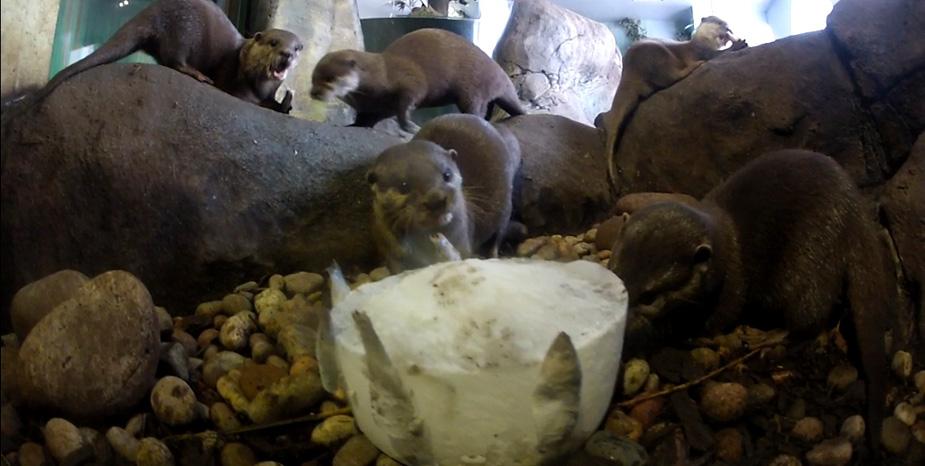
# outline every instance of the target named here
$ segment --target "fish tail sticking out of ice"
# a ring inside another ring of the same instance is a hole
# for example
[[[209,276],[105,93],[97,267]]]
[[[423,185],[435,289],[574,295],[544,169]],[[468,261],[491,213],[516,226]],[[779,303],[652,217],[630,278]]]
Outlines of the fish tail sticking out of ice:
[[[582,377],[580,364],[576,350],[569,336],[564,332],[560,332],[549,347],[540,369],[540,379],[532,397],[534,423],[537,429],[537,452],[542,458],[551,453],[561,452],[563,443],[569,440],[578,421],[580,409],[580,393]]]

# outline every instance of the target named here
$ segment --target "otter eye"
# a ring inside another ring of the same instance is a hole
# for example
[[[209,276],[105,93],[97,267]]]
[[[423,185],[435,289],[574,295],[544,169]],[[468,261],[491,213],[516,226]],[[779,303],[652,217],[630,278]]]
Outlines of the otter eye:
[[[377,175],[373,172],[369,172],[367,175],[367,180],[368,184],[372,185],[377,183]]]
[[[410,190],[409,186],[407,181],[402,181],[400,184],[399,188],[399,192],[402,194],[408,194]]]
[[[295,48],[296,51],[301,51],[303,49],[303,45],[299,44],[301,45],[297,45]]]
[[[274,47],[278,46],[279,45],[279,41],[277,39],[273,39],[270,41],[270,45]]]
[[[448,169],[444,171],[442,175],[445,182],[449,182],[453,179],[453,174],[451,170]]]

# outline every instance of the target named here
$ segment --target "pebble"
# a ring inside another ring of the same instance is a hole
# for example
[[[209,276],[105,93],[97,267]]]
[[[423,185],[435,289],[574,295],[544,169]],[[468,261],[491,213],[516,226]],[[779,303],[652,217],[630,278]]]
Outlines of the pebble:
[[[325,279],[321,274],[305,272],[303,271],[284,276],[285,288],[290,294],[309,294],[318,290],[324,285]]]
[[[913,406],[906,402],[901,402],[896,405],[893,412],[895,417],[908,426],[915,424],[917,415],[916,410]]]
[[[691,350],[691,357],[696,364],[705,371],[710,371],[719,367],[721,361],[718,353],[710,348],[701,347]]]
[[[642,436],[643,430],[642,424],[637,420],[624,413],[619,409],[613,409],[605,422],[605,430],[619,437],[624,437],[636,441]]]
[[[241,312],[248,312],[252,310],[252,302],[244,296],[238,293],[232,293],[225,296],[222,300],[222,309],[224,313],[232,316]]]
[[[269,288],[256,295],[254,302],[255,308],[258,314],[260,314],[266,311],[276,309],[280,309],[287,298],[285,294],[279,289],[273,288]]]
[[[195,314],[197,316],[202,316],[211,319],[215,317],[221,313],[223,309],[223,301],[216,300],[218,301],[213,301],[201,303],[196,307]]]
[[[170,369],[172,373],[185,380],[189,380],[189,372],[188,357],[185,348],[180,343],[170,342],[161,344],[160,357],[161,362],[165,363]]]
[[[794,426],[791,433],[798,439],[808,442],[813,442],[821,438],[823,434],[824,428],[822,421],[820,419],[813,417],[804,417],[798,421]]]
[[[336,415],[327,418],[315,427],[311,433],[311,442],[328,447],[345,441],[349,438],[358,433],[353,417],[345,415]]]
[[[241,292],[249,292],[254,290],[258,288],[259,284],[255,281],[249,281],[235,287],[233,291],[236,293]]]
[[[119,456],[129,461],[134,462],[136,458],[139,445],[139,441],[126,430],[119,427],[111,427],[106,433],[106,438],[113,449]]]
[[[82,437],[78,428],[68,421],[62,418],[52,418],[46,424],[43,430],[46,446],[51,456],[60,463],[64,462],[70,455],[78,450],[84,445]]]
[[[142,437],[144,433],[148,415],[146,413],[142,413],[134,416],[126,423],[125,431],[131,435],[135,437]]]
[[[806,404],[805,400],[801,398],[797,398],[790,405],[785,413],[785,416],[794,419],[801,419],[806,417]]]
[[[156,316],[158,320],[158,327],[161,334],[171,331],[173,327],[173,321],[171,316],[164,307],[156,306],[155,305],[154,309]]]
[[[18,436],[22,428],[22,422],[13,404],[11,403],[4,403],[0,412],[0,432],[5,437],[14,437]]]
[[[155,415],[161,421],[168,425],[174,426],[185,425],[199,418],[202,413],[199,408],[195,394],[188,384],[183,380],[174,376],[167,376],[157,382],[151,392],[150,402]]]
[[[139,443],[136,458],[136,466],[174,466],[174,461],[173,455],[166,445],[156,438],[150,437],[142,439]]]
[[[211,387],[215,387],[218,379],[224,375],[229,371],[242,365],[247,358],[237,353],[229,351],[223,351],[218,353],[213,357],[207,359],[203,367],[203,380]]]
[[[199,337],[197,339],[197,343],[199,347],[203,349],[208,347],[215,339],[219,337],[220,333],[218,329],[212,328],[208,328],[200,333]]]
[[[900,350],[895,353],[893,357],[891,366],[895,374],[902,380],[906,380],[912,375],[913,362],[912,355],[905,351]]]
[[[297,375],[310,372],[315,372],[316,374],[319,370],[319,363],[314,357],[307,355],[300,355],[293,359],[289,372],[290,375]]]
[[[325,392],[321,385],[320,375],[308,373],[296,376],[287,376],[280,379],[259,393],[250,404],[247,409],[247,413],[251,420],[258,424],[262,424],[300,415],[309,408],[316,405],[324,396]]]
[[[719,431],[714,435],[716,446],[716,457],[728,463],[737,464],[741,461],[744,454],[743,443],[743,438],[741,433],[738,429],[732,428],[727,428]]]
[[[917,372],[914,377],[914,382],[916,387],[921,394],[925,394],[925,370]]]
[[[390,272],[387,267],[379,267],[369,272],[370,278],[374,281],[379,281],[390,276]]]
[[[842,466],[848,463],[851,459],[853,452],[851,442],[844,438],[836,438],[823,441],[807,452],[806,457],[809,463],[814,466]]]
[[[106,438],[99,432],[92,428],[87,427],[79,428],[83,441],[84,445],[88,445],[92,447],[92,457],[97,464],[109,464],[113,458],[113,452]]]
[[[213,320],[213,327],[220,330],[227,321],[229,317],[225,315],[221,314],[216,316],[215,316]]]
[[[914,438],[920,443],[925,444],[925,420],[922,420],[915,423],[912,427],[912,433]]]
[[[286,360],[279,356],[274,354],[268,357],[265,364],[273,365],[284,369],[289,373],[290,367],[289,363]]]
[[[660,379],[657,374],[651,373],[647,378],[643,388],[644,392],[652,392],[657,391],[660,387]]]
[[[776,395],[775,389],[769,385],[762,383],[757,383],[748,387],[748,400],[747,402],[750,407],[754,407],[763,405],[773,400]]]
[[[528,238],[517,246],[516,255],[519,257],[529,257],[537,253],[540,248],[545,245],[548,238],[546,237],[537,237],[533,238]]]
[[[835,388],[836,390],[843,391],[853,384],[858,378],[858,371],[854,366],[843,364],[835,367],[830,371],[827,378],[827,382],[829,386]]]
[[[276,353],[275,345],[266,334],[260,333],[253,333],[249,339],[252,359],[259,363],[263,363],[272,355]]]
[[[274,274],[269,278],[268,282],[268,286],[270,289],[281,290],[285,287],[285,280],[283,276],[279,274]]]
[[[254,466],[257,461],[255,453],[247,445],[240,443],[226,443],[221,451],[221,466]]]
[[[44,448],[39,444],[32,442],[27,442],[20,446],[18,453],[19,466],[45,466],[49,463],[46,458]]]
[[[338,451],[333,459],[332,466],[366,466],[372,464],[378,457],[380,453],[378,449],[361,433],[350,438]]]
[[[241,312],[230,317],[221,327],[220,336],[220,340],[223,346],[228,349],[237,351],[247,347],[250,335],[257,330],[255,321],[256,315],[250,312]]]
[[[631,396],[640,390],[648,377],[650,373],[650,368],[648,362],[642,359],[634,358],[627,362],[624,367],[623,386],[623,394],[627,396]]]
[[[222,352],[220,348],[214,344],[210,344],[204,350],[202,356],[204,361],[207,362],[215,358],[218,354]]]
[[[852,415],[845,419],[842,424],[840,430],[840,434],[846,438],[854,442],[861,441],[864,437],[866,429],[866,425],[863,417],[859,415]]]
[[[364,273],[359,273],[355,278],[351,286],[352,289],[355,289],[360,286],[364,284],[369,283],[372,281],[368,274]]]
[[[629,413],[630,417],[638,421],[644,431],[649,429],[656,421],[663,411],[665,402],[663,397],[659,397],[643,401],[633,406]]]
[[[911,432],[908,426],[895,417],[891,416],[883,420],[881,435],[881,442],[884,448],[894,455],[902,455],[908,447],[911,437]]]
[[[215,402],[210,408],[210,419],[220,431],[230,431],[235,430],[241,427],[241,423],[237,418],[234,412],[226,403],[220,402]]]
[[[717,383],[706,387],[703,392],[701,400],[701,407],[705,415],[716,421],[722,422],[726,422],[734,420],[740,417],[744,412],[746,406],[747,394],[745,387],[737,383]]]
[[[623,466],[642,466],[648,463],[648,456],[645,449],[636,442],[626,438],[621,438],[606,431],[597,431],[590,438],[585,445],[584,450],[589,454],[596,457],[603,458]]]
[[[403,466],[399,462],[384,454],[380,454],[376,460],[375,466]]]
[[[800,459],[791,455],[781,454],[774,458],[767,466],[802,466]]]
[[[240,376],[238,380],[239,387],[248,400],[253,400],[259,392],[265,389],[288,374],[285,370],[276,366],[265,364],[261,364],[245,363],[240,369]]]
[[[193,356],[198,352],[199,346],[197,339],[185,331],[178,329],[172,331],[171,340],[182,345],[185,351],[187,356]]]
[[[277,344],[288,359],[293,361],[296,357],[305,355],[314,356],[316,343],[316,336],[317,332],[312,328],[306,325],[293,324],[282,328],[277,336]]]

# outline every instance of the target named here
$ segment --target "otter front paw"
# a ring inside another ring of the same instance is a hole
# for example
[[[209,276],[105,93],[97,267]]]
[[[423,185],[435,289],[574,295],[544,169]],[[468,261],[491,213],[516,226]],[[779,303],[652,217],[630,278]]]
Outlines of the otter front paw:
[[[746,40],[742,39],[738,39],[734,41],[733,41],[731,46],[729,48],[730,51],[735,51],[743,49],[748,47]]]

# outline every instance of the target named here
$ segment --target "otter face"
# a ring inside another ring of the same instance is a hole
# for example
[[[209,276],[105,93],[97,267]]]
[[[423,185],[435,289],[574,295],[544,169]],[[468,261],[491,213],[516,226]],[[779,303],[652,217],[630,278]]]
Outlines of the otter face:
[[[695,32],[694,37],[708,42],[714,45],[717,50],[722,47],[727,43],[736,39],[731,30],[726,22],[715,16],[709,16],[702,19],[701,23]]]
[[[276,29],[257,33],[253,38],[248,41],[249,45],[242,49],[242,61],[252,75],[262,75],[271,80],[282,81],[288,76],[288,72],[297,65],[300,54],[304,47],[297,35],[288,31]]]
[[[374,209],[398,237],[411,233],[424,233],[431,234],[444,231],[456,219],[453,213],[459,210],[459,203],[464,201],[461,194],[462,179],[455,162],[456,152],[427,141],[412,141],[389,149],[380,154],[375,165],[366,175],[374,196]]]
[[[623,227],[610,260],[610,267],[623,281],[628,293],[629,302],[626,345],[638,347],[656,343],[653,339],[674,334],[676,329],[682,332],[697,330],[697,323],[703,325],[703,308],[709,304],[704,301],[712,294],[712,283],[708,276],[712,266],[713,248],[708,221],[703,213],[677,203],[668,202],[651,205],[634,213]]]
[[[360,81],[357,61],[351,51],[339,51],[326,54],[313,70],[311,97],[317,100],[328,101],[346,96],[358,88]]]

